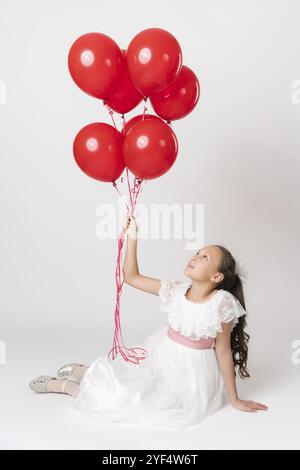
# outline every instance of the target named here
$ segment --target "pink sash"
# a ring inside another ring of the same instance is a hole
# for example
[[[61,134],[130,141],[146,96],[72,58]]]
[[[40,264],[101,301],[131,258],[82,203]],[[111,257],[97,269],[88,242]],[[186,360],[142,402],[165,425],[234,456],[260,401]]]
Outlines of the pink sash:
[[[193,340],[183,335],[171,328],[170,324],[167,333],[168,337],[172,340],[187,347],[197,349],[211,349],[214,347],[215,343],[215,339],[211,337],[205,338],[201,338],[197,340]]]

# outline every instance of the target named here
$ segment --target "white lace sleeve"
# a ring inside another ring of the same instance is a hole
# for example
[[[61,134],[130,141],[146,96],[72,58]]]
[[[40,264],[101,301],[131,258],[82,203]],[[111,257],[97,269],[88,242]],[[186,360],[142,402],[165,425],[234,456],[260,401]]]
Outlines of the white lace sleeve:
[[[159,291],[159,296],[161,300],[161,307],[160,305],[161,310],[168,312],[168,307],[170,306],[173,296],[176,291],[176,288],[182,285],[182,281],[177,280],[173,279],[172,280],[166,279],[161,279],[161,285]]]
[[[239,301],[234,295],[227,291],[223,291],[223,295],[219,305],[218,317],[219,323],[219,329],[218,327],[219,332],[223,332],[222,331],[221,323],[227,323],[233,320],[232,326],[232,330],[237,323],[238,323],[238,319],[244,315],[248,313],[243,307]]]

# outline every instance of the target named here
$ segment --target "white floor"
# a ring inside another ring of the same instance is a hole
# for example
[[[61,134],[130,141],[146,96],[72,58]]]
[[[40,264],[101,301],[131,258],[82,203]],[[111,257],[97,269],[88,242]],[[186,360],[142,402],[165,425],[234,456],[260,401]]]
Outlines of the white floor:
[[[271,408],[267,411],[255,414],[242,413],[226,406],[194,428],[177,431],[162,431],[146,429],[141,427],[112,424],[105,426],[93,423],[84,423],[70,420],[67,409],[73,397],[53,394],[36,394],[29,389],[28,382],[38,375],[55,373],[58,367],[67,362],[80,361],[87,363],[100,356],[107,353],[110,347],[110,337],[104,343],[95,332],[64,331],[54,332],[45,330],[36,333],[23,331],[13,334],[7,333],[5,338],[7,353],[7,364],[0,365],[1,387],[0,416],[0,449],[7,449],[151,449],[277,449],[300,449],[300,367],[287,362],[267,364],[264,358],[260,367],[251,368],[253,378],[238,385],[242,397],[265,402]]]

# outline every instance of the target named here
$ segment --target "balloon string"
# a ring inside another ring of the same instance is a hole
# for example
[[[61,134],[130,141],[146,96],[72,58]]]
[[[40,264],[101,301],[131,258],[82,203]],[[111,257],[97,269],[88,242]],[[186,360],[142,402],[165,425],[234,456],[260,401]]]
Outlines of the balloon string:
[[[143,115],[142,120],[145,120],[145,116],[147,110],[148,112],[148,109],[145,104],[143,111]]]
[[[128,168],[126,167],[127,183],[128,187],[128,191],[130,199],[130,205],[132,209],[133,203],[131,191],[130,184],[129,175]]]
[[[119,351],[124,360],[129,361],[135,364],[139,364],[139,361],[146,358],[148,353],[146,349],[142,348],[125,348],[124,343],[120,318],[120,300],[125,277],[122,259],[122,252],[124,244],[125,234],[126,230],[123,228],[118,237],[118,250],[115,274],[116,282],[116,300],[114,316],[115,320],[115,328],[113,346],[109,352],[108,358],[112,352],[113,361],[117,356]],[[113,181],[113,186],[121,197],[131,215],[133,215],[138,196],[140,192],[143,180],[134,177],[134,185],[132,189],[130,186],[130,181],[127,166],[126,171],[129,195],[130,197],[130,209],[118,188],[116,181]],[[113,123],[117,130],[117,127],[113,116],[114,112],[106,103],[104,103],[109,112]],[[126,123],[124,115],[122,115],[123,127],[124,128]],[[147,110],[146,106],[143,113]],[[121,178],[121,182],[123,182],[123,178]]]
[[[143,348],[128,348],[124,346],[120,316],[120,300],[125,277],[123,264],[122,261],[122,252],[124,244],[126,229],[122,229],[118,237],[118,251],[116,268],[115,272],[116,284],[116,302],[114,315],[115,321],[115,328],[113,346],[108,354],[108,359],[112,352],[113,361],[117,356],[119,351],[124,360],[129,361],[135,364],[139,364],[139,361],[147,357],[148,351]],[[134,211],[138,197],[141,192],[142,184],[144,180],[134,177],[134,186],[130,188],[130,181],[127,166],[126,171],[128,187],[130,199],[130,209],[129,208],[126,202],[125,203],[132,216]],[[117,186],[116,180],[113,185],[124,200]]]
[[[110,115],[115,128],[117,129],[117,128],[113,115],[114,115],[114,111],[105,103],[105,106],[108,110]]]
[[[119,194],[120,196],[123,200],[126,206],[128,211],[130,210],[128,205],[124,198],[124,197],[119,190],[117,186],[116,180],[115,182],[114,180],[113,185]]]
[[[123,113],[122,115],[122,129],[124,130],[126,123],[125,115]]]

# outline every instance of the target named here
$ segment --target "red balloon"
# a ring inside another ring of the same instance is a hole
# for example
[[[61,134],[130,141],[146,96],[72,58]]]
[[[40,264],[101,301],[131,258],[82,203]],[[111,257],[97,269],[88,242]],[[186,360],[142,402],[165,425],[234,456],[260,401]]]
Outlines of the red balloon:
[[[105,34],[99,33],[88,33],[79,37],[73,44],[70,49],[68,57],[68,65],[71,76],[75,82],[83,91],[92,96],[101,99],[107,99],[111,90],[116,84],[123,72],[126,64],[124,57],[121,50],[115,41]]]
[[[113,182],[121,175],[125,167],[122,152],[123,137],[119,131],[110,125],[105,123],[91,123],[80,130],[76,135],[73,146],[73,151],[76,162],[82,171],[89,176],[97,180],[105,182]]]
[[[156,178],[162,175],[168,171],[174,163],[176,159],[178,151],[178,142],[175,134],[169,125],[160,120],[154,119],[146,119],[135,124],[124,138],[123,149],[124,162],[129,169],[136,177],[147,180]]]
[[[133,126],[135,124],[140,121],[147,119],[155,119],[160,121],[163,122],[158,116],[151,114],[141,114],[135,116],[125,123],[125,125],[122,130],[122,134],[124,135],[128,134],[128,133]]]
[[[123,74],[120,78],[117,84],[114,89],[110,92],[108,100],[106,102],[107,105],[115,111],[122,114],[126,113],[130,111],[136,107],[142,100],[143,96],[137,89],[134,85],[130,77],[127,66],[126,59],[126,50],[122,50],[123,55],[125,62],[125,66]]]
[[[182,66],[182,53],[181,48],[176,38],[167,31],[160,28],[149,28],[137,34],[130,43],[127,50],[127,58],[128,70],[135,85],[145,96],[149,96],[152,92],[157,92],[167,87],[176,77],[180,71]]]
[[[195,107],[198,102],[200,95],[200,85],[196,75],[191,69],[183,65],[181,71],[175,80],[164,90],[158,93],[151,94],[150,99],[152,105],[157,115],[166,120],[175,120],[180,119],[188,115]]]

